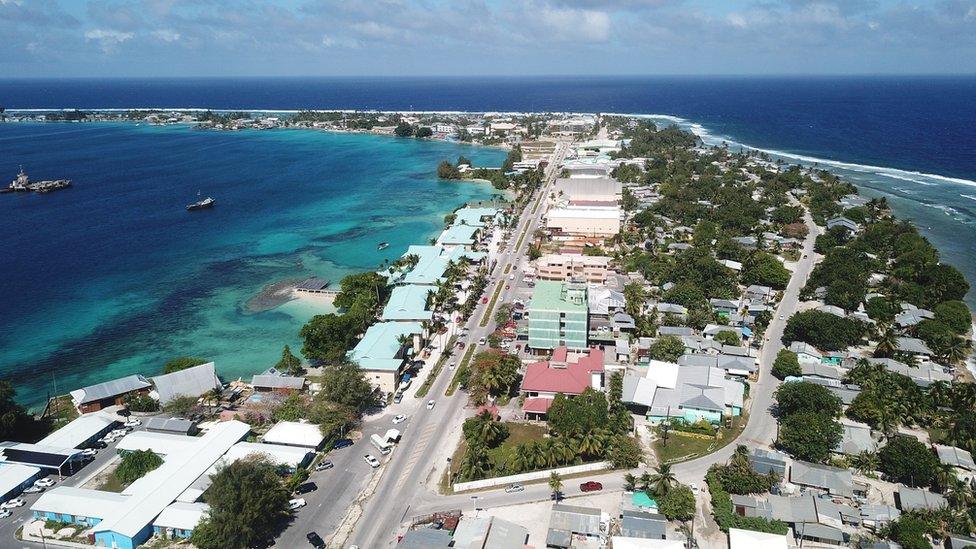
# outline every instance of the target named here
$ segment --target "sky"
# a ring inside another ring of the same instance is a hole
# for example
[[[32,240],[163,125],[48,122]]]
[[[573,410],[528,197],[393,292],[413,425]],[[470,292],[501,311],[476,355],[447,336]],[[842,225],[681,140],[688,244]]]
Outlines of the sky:
[[[0,78],[32,77],[464,75],[889,74],[976,74],[976,0],[261,0],[0,0]]]

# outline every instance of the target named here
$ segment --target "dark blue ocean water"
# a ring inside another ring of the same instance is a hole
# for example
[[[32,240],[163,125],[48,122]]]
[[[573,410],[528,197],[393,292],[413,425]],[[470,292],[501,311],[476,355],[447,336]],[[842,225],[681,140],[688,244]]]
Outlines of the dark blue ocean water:
[[[194,354],[217,358],[219,370],[231,377],[265,369],[285,342],[296,343],[297,326],[315,310],[297,304],[257,314],[245,310],[245,301],[264,285],[284,277],[320,274],[334,278],[376,264],[375,241],[390,240],[389,257],[396,257],[407,244],[424,241],[438,228],[440,216],[465,200],[487,196],[485,189],[440,184],[430,176],[437,161],[466,149],[453,145],[367,136],[333,136],[311,132],[198,133],[184,128],[154,128],[90,124],[0,124],[0,184],[12,177],[21,163],[37,178],[71,177],[80,183],[77,189],[44,197],[0,197],[0,375],[13,376],[27,401],[36,402],[58,381],[61,390],[131,372],[151,374],[169,355]],[[11,109],[181,107],[258,110],[333,109],[607,112],[669,115],[713,144],[726,140],[780,153],[786,159],[825,166],[853,180],[866,195],[887,196],[898,214],[911,219],[976,286],[976,77],[720,78],[564,78],[345,78],[76,80],[0,80],[0,107]],[[201,188],[222,201],[216,211],[188,218],[180,209]],[[471,151],[486,163],[498,163],[500,151]]]

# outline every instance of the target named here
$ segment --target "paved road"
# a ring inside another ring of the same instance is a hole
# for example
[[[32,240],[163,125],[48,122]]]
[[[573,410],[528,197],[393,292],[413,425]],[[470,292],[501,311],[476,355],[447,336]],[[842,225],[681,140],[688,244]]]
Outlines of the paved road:
[[[437,402],[433,410],[422,409],[414,419],[414,425],[407,431],[387,464],[375,491],[364,504],[363,513],[346,546],[354,544],[366,548],[390,546],[395,544],[401,521],[406,517],[416,515],[412,510],[413,502],[428,497],[436,497],[426,489],[428,483],[435,487],[438,479],[431,477],[435,466],[447,450],[441,443],[453,427],[457,428],[464,415],[467,395],[459,391],[451,397],[445,397],[444,393],[453,372],[445,370],[434,384],[428,396]],[[507,246],[497,257],[498,262],[491,275],[486,292],[490,297],[498,281],[508,282],[508,275],[504,274],[505,264],[513,264],[521,259],[533,233],[539,225],[545,208],[541,205],[533,216],[532,210],[537,201],[545,201],[552,183],[559,172],[559,166],[568,151],[568,143],[560,142],[552,162],[548,166],[544,184],[525,208]],[[494,323],[482,328],[480,322],[488,305],[479,304],[466,325],[469,331],[467,338],[469,345],[492,332]],[[503,289],[495,305],[510,302],[518,288],[514,282],[509,289]],[[523,232],[527,235],[519,248],[514,249]]]

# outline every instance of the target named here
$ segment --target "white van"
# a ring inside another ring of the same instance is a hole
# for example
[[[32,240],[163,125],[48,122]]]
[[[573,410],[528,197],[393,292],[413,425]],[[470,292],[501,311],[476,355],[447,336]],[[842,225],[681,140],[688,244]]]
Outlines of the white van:
[[[384,438],[377,434],[373,434],[370,438],[370,441],[374,447],[375,447],[379,450],[381,454],[385,455],[389,454],[392,450],[392,445],[384,439]]]

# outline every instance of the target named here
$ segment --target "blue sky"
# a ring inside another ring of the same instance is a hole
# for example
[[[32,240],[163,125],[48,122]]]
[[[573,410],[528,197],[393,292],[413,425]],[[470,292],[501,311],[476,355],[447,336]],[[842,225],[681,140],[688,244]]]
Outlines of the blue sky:
[[[351,0],[0,0],[0,77],[77,76],[362,75],[709,74],[783,74],[976,73],[976,0],[373,0],[366,2]]]

